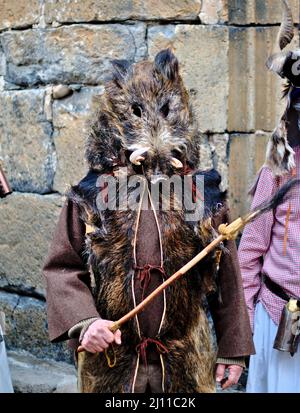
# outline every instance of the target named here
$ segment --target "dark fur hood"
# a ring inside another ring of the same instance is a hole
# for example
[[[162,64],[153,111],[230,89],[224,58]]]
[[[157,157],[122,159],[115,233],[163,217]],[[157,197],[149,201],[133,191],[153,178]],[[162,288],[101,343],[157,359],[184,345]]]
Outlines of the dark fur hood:
[[[105,92],[98,100],[97,111],[90,126],[90,131],[86,143],[86,157],[90,168],[103,172],[107,172],[117,166],[127,166],[129,175],[141,172],[141,163],[136,158],[132,160],[131,155],[135,152],[143,156],[142,168],[146,178],[151,175],[164,174],[170,176],[183,168],[196,169],[199,164],[199,137],[189,101],[189,96],[179,73],[179,64],[177,59],[168,48],[157,54],[153,62],[145,61],[134,64],[124,60],[116,60],[112,62],[113,67],[112,78],[105,86]]]

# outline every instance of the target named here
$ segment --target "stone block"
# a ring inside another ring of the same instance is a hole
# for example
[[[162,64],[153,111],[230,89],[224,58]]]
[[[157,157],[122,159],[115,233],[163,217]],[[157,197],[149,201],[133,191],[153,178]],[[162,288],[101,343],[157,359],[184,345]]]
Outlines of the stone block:
[[[228,1],[230,4],[230,0],[206,0],[202,0],[201,9],[199,16],[202,24],[225,24],[228,20]]]
[[[174,19],[185,20],[197,20],[200,9],[201,0],[174,0],[166,1],[146,0],[142,1],[138,0],[125,0],[109,2],[106,0],[67,1],[63,0],[46,0],[45,5],[45,16],[46,22],[60,22],[58,23],[70,22],[111,21],[116,20],[118,21],[131,19],[142,20],[170,20]]]
[[[260,24],[260,25],[281,23],[282,19],[282,8],[280,0],[228,0],[228,10],[229,24],[245,25],[252,24]],[[288,0],[293,13],[294,22],[299,22],[299,14],[300,8],[298,0]]]
[[[0,30],[14,28],[25,28],[34,24],[38,23],[39,19],[40,7],[40,0],[28,0],[24,1],[16,0],[0,0],[0,8],[1,12],[0,19]]]
[[[247,193],[254,181],[256,174],[264,163],[267,142],[269,138],[269,133],[258,132],[254,134],[234,134],[230,136],[229,165],[229,196],[232,218],[234,219],[248,212],[251,205],[251,200]]]
[[[45,302],[33,298],[4,292],[0,290],[0,311],[4,312],[6,321],[5,342],[8,350],[12,350],[21,349],[29,352],[35,356],[41,358],[52,358],[59,361],[66,361],[70,363],[72,360],[71,350],[67,347],[65,343],[52,344],[49,340],[48,333]]]
[[[88,120],[91,119],[95,108],[94,96],[99,95],[104,92],[102,87],[95,87],[93,88],[82,88],[80,92],[76,92],[64,99],[54,101],[53,106],[54,141],[57,155],[57,168],[54,183],[54,190],[63,194],[69,186],[77,183],[84,177],[87,171],[87,167],[84,157],[84,149],[85,139],[88,129]]]
[[[268,71],[265,65],[266,60],[272,51],[278,31],[278,27],[234,28],[230,27],[229,32],[230,43],[229,52],[229,82],[228,117],[228,130],[234,132],[254,132],[258,130],[272,131],[277,124],[284,110],[286,103],[281,99],[282,91],[282,79],[277,75]],[[289,48],[296,48],[298,45],[298,41],[296,37]]]
[[[221,174],[222,178],[221,186],[222,190],[228,189],[228,155],[227,153],[228,149],[229,135],[225,133],[223,134],[217,134],[209,136],[209,144],[211,148],[212,158],[213,167]]]
[[[0,159],[3,163],[3,167],[13,189],[22,192],[30,192],[45,193],[51,191],[53,180],[56,160],[52,137],[52,125],[47,118],[44,104],[46,95],[44,90],[24,90],[22,91],[5,91],[0,93]]]
[[[14,31],[2,33],[0,38],[7,62],[6,81],[23,86],[51,83],[80,83],[97,85],[102,82],[110,75],[111,69],[110,60],[115,59],[127,59],[131,61],[141,60],[146,54],[145,35],[145,26],[142,22],[134,25],[125,24],[89,25],[82,24],[65,26],[53,29],[35,29],[23,31]]]
[[[56,362],[52,360],[42,360],[25,351],[8,351],[8,358],[14,390],[17,393],[77,393],[77,382],[76,371],[74,367],[64,362]]]
[[[0,273],[0,287],[12,286],[21,290],[40,294],[44,294],[45,284],[42,273],[42,267],[47,255],[48,249],[63,201],[61,197],[57,195],[51,195],[43,196],[31,194],[19,194],[15,193],[0,201],[0,260],[1,264]]]
[[[200,131],[222,132],[226,130],[227,118],[228,85],[229,79],[228,48],[228,28],[224,26],[211,26],[171,25],[150,27],[148,31],[149,53],[152,59],[157,52],[164,48],[171,47],[179,59],[181,72],[185,83],[188,90],[192,90],[191,99],[194,105],[194,109],[199,126]]]

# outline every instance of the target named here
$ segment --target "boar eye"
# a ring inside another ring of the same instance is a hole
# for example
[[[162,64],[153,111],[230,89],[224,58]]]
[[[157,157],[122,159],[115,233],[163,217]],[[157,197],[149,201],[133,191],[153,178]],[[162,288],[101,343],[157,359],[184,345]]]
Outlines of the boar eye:
[[[167,101],[160,109],[161,114],[166,118],[168,116],[169,112],[169,102]]]
[[[142,110],[140,106],[139,105],[135,103],[135,104],[132,105],[132,110],[134,115],[141,118],[142,114]]]

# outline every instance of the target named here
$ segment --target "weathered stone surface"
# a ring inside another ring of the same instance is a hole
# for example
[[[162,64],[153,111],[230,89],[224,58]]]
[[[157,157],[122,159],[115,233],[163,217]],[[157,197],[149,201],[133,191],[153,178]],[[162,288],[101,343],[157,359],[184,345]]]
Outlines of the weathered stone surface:
[[[221,174],[222,178],[222,188],[225,189],[228,187],[228,162],[227,149],[229,138],[229,134],[223,133],[225,134],[214,134],[209,136],[204,134],[201,136],[200,151],[200,169],[202,170],[214,168]]]
[[[1,40],[7,61],[7,67],[6,80],[15,84],[28,85],[34,85],[40,83],[77,83],[98,84],[104,80],[111,72],[110,60],[115,58],[133,61],[141,59],[146,54],[145,35],[145,26],[142,22],[132,25],[110,24],[106,25],[73,25],[46,30],[40,29],[6,32],[1,35]]]
[[[16,0],[0,0],[0,8],[1,12],[0,17],[0,30],[11,28],[22,28],[27,27],[33,24],[38,23],[39,19],[40,7],[40,0],[28,0],[24,1]]]
[[[19,288],[26,290],[31,288],[39,293],[43,293],[44,289],[44,280],[42,274],[42,266],[47,254],[49,244],[52,238],[53,232],[62,204],[62,198],[57,195],[53,195],[43,196],[31,194],[13,194],[1,200],[0,207],[0,260],[1,264],[0,271],[0,287],[7,285],[19,286]]]
[[[22,89],[21,88],[21,86],[16,85],[12,83],[5,81],[4,76],[0,76],[1,81],[0,87],[0,91],[18,90]]]
[[[88,128],[87,121],[91,116],[94,109],[93,96],[99,95],[103,92],[103,88],[99,87],[92,88],[82,88],[79,93],[75,92],[70,96],[64,99],[53,102],[53,114],[54,140],[57,153],[57,168],[54,183],[54,190],[63,194],[69,186],[76,183],[83,178],[87,170],[87,166],[84,159],[84,147],[85,139]]]
[[[6,72],[6,62],[5,55],[1,47],[1,43],[0,46],[0,91],[4,90],[4,76]]]
[[[1,43],[0,46],[0,76],[4,76],[6,72],[6,60],[5,55],[2,48],[1,47]]]
[[[235,134],[230,136],[229,179],[229,195],[232,217],[233,219],[249,211],[250,205],[250,199],[248,195],[248,191],[253,183],[256,174],[263,164],[265,159],[266,145],[269,137],[269,133],[258,132],[255,134]]]
[[[269,131],[273,130],[283,112],[286,103],[281,100],[282,81],[279,76],[267,71],[265,63],[272,50],[278,31],[278,27],[236,28],[229,28],[230,45],[229,50],[229,60],[230,64],[229,75],[230,81],[228,106],[229,110],[228,115],[228,130],[236,132],[246,131],[264,130]],[[298,45],[298,40],[296,37],[289,47],[295,49]]]
[[[115,2],[109,2],[106,0],[67,1],[63,0],[46,0],[45,5],[45,18],[47,22],[79,22],[121,20],[133,19],[142,20],[160,20],[164,19],[168,20],[172,19],[189,20],[193,19],[197,20],[200,9],[201,0],[172,0],[168,1],[146,0],[142,1],[138,0],[123,0]]]
[[[230,2],[230,0],[206,0],[202,0],[201,9],[199,16],[202,24],[209,24],[226,23],[228,20],[228,1]]]
[[[168,25],[151,27],[148,31],[149,47],[149,53],[152,58],[158,51],[167,47],[172,47],[181,64],[181,71],[186,85],[188,89],[193,89],[194,93],[191,96],[194,105],[195,113],[199,122],[199,129],[203,132],[209,131],[218,132],[222,132],[226,129],[227,117],[228,84],[229,80],[228,67],[228,28],[223,26],[208,26]]]
[[[75,368],[63,362],[58,362],[47,360],[42,360],[25,351],[8,351],[8,358],[14,390],[17,393],[77,393],[77,381]]]
[[[213,167],[220,173],[222,177],[221,188],[224,190],[228,188],[228,157],[227,152],[229,139],[229,135],[225,133],[226,134],[221,134],[211,135],[209,138],[209,143],[211,148],[212,158]]]
[[[281,1],[277,0],[230,0],[228,2],[228,6],[229,24],[237,24],[241,25],[248,24],[268,24],[281,23],[282,19],[282,12]],[[293,13],[294,21],[299,22],[299,0],[289,0]],[[213,0],[212,3],[213,3],[217,0]]]
[[[45,302],[29,297],[4,292],[0,290],[0,310],[5,313],[6,322],[5,341],[7,349],[11,350],[20,349],[28,351],[34,355],[41,358],[52,358],[59,361],[64,361],[71,362],[72,358],[71,351],[65,343],[53,344],[49,342],[46,314],[46,307]]]
[[[213,168],[212,153],[212,149],[209,143],[208,136],[204,134],[202,134],[200,144],[200,169],[202,170],[209,169]]]
[[[37,192],[42,193],[49,192],[52,186],[55,166],[55,153],[52,138],[52,126],[46,117],[44,105],[45,95],[45,91],[41,90],[29,90],[27,91],[19,91],[1,92],[0,97],[0,159],[4,164],[4,168],[6,172],[13,189],[23,192]]]

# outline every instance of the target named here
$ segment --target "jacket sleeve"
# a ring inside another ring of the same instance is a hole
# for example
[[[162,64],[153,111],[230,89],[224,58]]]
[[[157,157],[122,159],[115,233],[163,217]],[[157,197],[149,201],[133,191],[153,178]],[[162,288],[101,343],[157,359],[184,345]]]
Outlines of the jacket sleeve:
[[[85,243],[85,227],[84,223],[80,218],[80,214],[78,206],[71,201],[66,201],[61,212],[55,231],[52,243],[50,247],[49,253],[43,268],[43,272],[46,279],[46,290],[47,304],[48,324],[50,340],[54,342],[68,339],[68,330],[81,321],[90,318],[99,317],[90,289],[90,275],[83,259],[83,251]]]
[[[216,333],[218,348],[218,358],[226,359],[227,358],[237,358],[250,355],[255,353],[249,319],[245,302],[242,282],[236,248],[235,241],[225,241],[224,245],[227,251],[222,253],[218,276],[218,292],[211,295],[208,299],[208,303],[213,320]],[[218,219],[214,220],[214,226],[217,228],[220,223],[230,223],[228,207],[226,205]]]
[[[274,221],[274,213],[271,211],[264,214],[254,221],[246,226],[243,232],[239,248],[239,259],[242,276],[245,298],[252,328],[253,330],[253,323],[255,299],[261,287],[261,280],[262,258],[265,254],[270,244],[272,228]],[[259,177],[252,204],[252,208],[254,208],[271,197],[276,188],[276,183],[271,171],[269,168],[264,167],[261,171]]]

